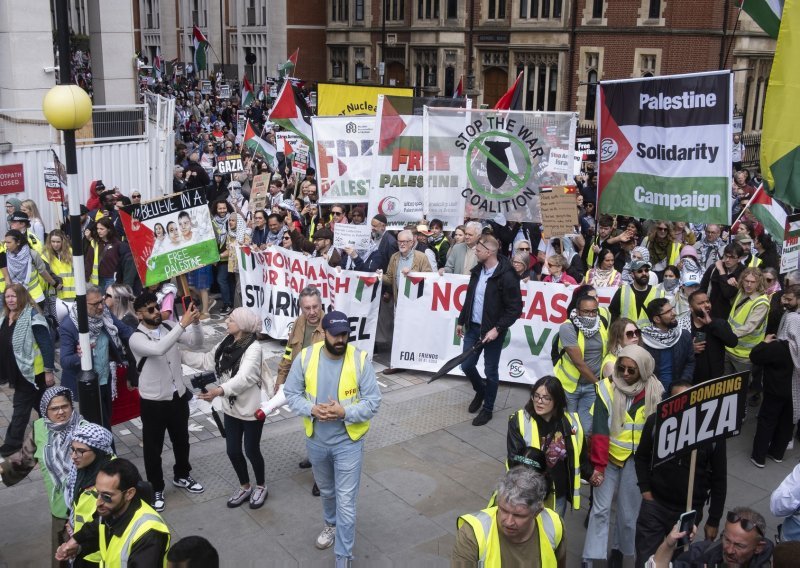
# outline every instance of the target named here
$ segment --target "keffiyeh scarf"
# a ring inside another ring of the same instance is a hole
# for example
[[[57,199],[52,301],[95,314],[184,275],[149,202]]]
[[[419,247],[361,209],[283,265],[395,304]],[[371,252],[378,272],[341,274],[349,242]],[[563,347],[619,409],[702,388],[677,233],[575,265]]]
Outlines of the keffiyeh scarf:
[[[123,353],[125,349],[119,336],[119,331],[113,321],[112,315],[108,307],[104,305],[102,315],[98,317],[88,317],[90,341],[95,344],[100,333],[105,330],[114,345],[117,349],[119,353]],[[116,363],[110,360],[110,369],[109,382],[111,386],[112,396],[112,400],[115,400],[117,396],[116,381]],[[74,303],[69,310],[69,316],[76,328],[78,330],[77,311],[77,303]]]
[[[599,331],[600,325],[600,318],[596,316],[594,317],[586,317],[578,315],[577,309],[573,309],[570,314],[570,318],[573,323],[584,336],[589,339],[595,335]]]
[[[23,244],[17,252],[7,253],[7,266],[11,282],[25,285],[28,281],[31,269],[31,252],[29,246]]]
[[[82,443],[93,449],[97,455],[94,462],[89,466],[80,470],[81,474],[79,480],[79,471],[73,462],[64,493],[65,502],[68,508],[72,509],[73,499],[76,489],[79,490],[86,486],[86,479],[94,475],[105,460],[103,459],[113,453],[112,447],[113,437],[112,433],[104,427],[89,422],[85,422],[77,427],[73,432],[72,441]]]
[[[680,338],[682,329],[678,326],[667,330],[662,330],[652,325],[641,328],[642,338],[647,345],[657,349],[665,349],[674,346]]]
[[[67,397],[72,404],[72,394],[68,388],[61,386],[55,386],[46,390],[43,394],[40,406],[40,411],[48,432],[47,444],[44,449],[45,466],[50,473],[57,492],[61,491],[67,480],[72,466],[70,448],[73,432],[80,423],[82,418],[78,411],[73,408],[71,416],[68,420],[62,423],[56,423],[47,418],[47,408],[53,399],[60,396]]]

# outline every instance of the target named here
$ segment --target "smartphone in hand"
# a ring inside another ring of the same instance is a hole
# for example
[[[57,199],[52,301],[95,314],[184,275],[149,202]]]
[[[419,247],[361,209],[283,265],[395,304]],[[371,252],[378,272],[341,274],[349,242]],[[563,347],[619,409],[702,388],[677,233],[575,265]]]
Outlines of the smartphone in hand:
[[[694,524],[696,516],[696,510],[691,510],[682,514],[679,521],[679,532],[686,532],[685,536],[678,540],[677,545],[679,547],[683,547],[689,544],[689,540]]]
[[[193,299],[192,299],[191,295],[181,296],[181,303],[183,307],[185,313],[189,311],[190,307],[193,303]]]

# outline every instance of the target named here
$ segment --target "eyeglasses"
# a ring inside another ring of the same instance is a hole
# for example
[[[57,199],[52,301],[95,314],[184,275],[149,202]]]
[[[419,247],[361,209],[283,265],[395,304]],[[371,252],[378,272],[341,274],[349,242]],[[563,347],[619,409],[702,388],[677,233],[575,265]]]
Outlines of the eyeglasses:
[[[72,446],[70,448],[71,453],[76,454],[80,457],[83,457],[87,452],[94,451],[90,448],[84,449],[76,448]]]
[[[726,253],[723,256],[723,258],[730,259],[737,259],[737,261],[739,257],[735,255]]]
[[[534,402],[538,402],[547,403],[552,402],[553,398],[548,395],[541,395],[534,393],[531,398]]]
[[[50,406],[47,408],[47,412],[52,412],[53,414],[57,414],[61,412],[65,412],[71,409],[72,408],[71,404],[63,404],[65,405],[54,406]]]
[[[95,302],[87,302],[87,305],[90,306],[95,307],[100,305],[103,303],[103,299],[102,299]]]
[[[400,240],[400,238],[397,242],[401,244],[408,244],[413,242],[413,239],[404,239]]]
[[[144,311],[151,314],[155,313],[159,310],[157,305],[151,305],[149,306],[145,306],[140,309],[140,311]]]
[[[727,522],[732,523],[739,523],[742,528],[746,531],[749,532],[754,529],[760,534],[762,538],[765,536],[761,528],[755,523],[749,519],[740,516],[732,511],[728,511],[726,518]]]
[[[661,232],[662,231],[666,231],[669,229],[666,227],[659,227],[658,226],[657,231]]]
[[[626,330],[625,333],[626,338],[631,339],[642,336],[641,335],[641,331],[637,329],[633,330]]]
[[[628,367],[619,363],[616,367],[617,372],[622,375],[634,375],[638,374],[638,367]]]
[[[578,310],[579,314],[579,315],[586,316],[590,317],[597,316],[599,312],[599,310],[595,309],[593,310]]]

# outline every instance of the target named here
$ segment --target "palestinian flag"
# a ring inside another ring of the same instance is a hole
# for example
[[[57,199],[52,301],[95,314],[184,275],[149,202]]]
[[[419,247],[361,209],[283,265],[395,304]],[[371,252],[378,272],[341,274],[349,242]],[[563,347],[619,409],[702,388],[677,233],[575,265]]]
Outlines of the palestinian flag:
[[[254,155],[259,155],[263,157],[267,163],[273,170],[276,169],[278,164],[276,156],[277,152],[276,148],[266,140],[256,135],[248,119],[246,126],[242,147],[250,150]]]
[[[194,66],[195,72],[203,70],[207,70],[207,53],[209,45],[209,42],[197,26],[193,26],[193,33],[194,59]]]
[[[312,128],[310,120],[311,113],[305,100],[299,92],[289,82],[285,81],[269,114],[268,120],[300,136],[308,146],[312,148]]]
[[[745,12],[772,38],[777,38],[784,6],[784,0],[738,0],[739,8]]]
[[[777,199],[773,199],[764,189],[763,183],[761,184],[753,196],[750,201],[750,209],[753,214],[764,226],[767,232],[777,241],[783,240],[784,233],[787,214],[785,210]]]
[[[413,299],[417,299],[422,297],[424,293],[424,277],[415,277],[408,275],[405,278],[405,284],[403,293],[406,298]]]
[[[463,76],[464,75],[462,75],[456,88],[454,91],[453,96],[454,99],[458,98],[462,98],[464,97]]]
[[[158,80],[162,79],[163,70],[164,66],[164,62],[161,57],[160,48],[156,47],[156,53],[155,57],[153,61],[153,65],[154,71]]]
[[[800,137],[796,127],[800,122],[800,108],[797,103],[797,94],[800,90],[800,78],[797,72],[797,62],[800,57],[800,0],[786,0],[770,77],[767,89],[761,143],[760,160],[762,172],[770,189],[775,197],[794,207],[800,206]]]
[[[281,77],[292,76],[297,65],[299,54],[299,46],[294,53],[288,58],[286,62],[280,65],[278,69]]]
[[[359,276],[354,298],[361,303],[365,298],[365,292],[369,293],[369,302],[374,301],[380,287],[380,283],[377,277],[374,276],[370,277]]]
[[[522,110],[523,92],[523,84],[522,80],[523,76],[523,72],[520,72],[511,88],[499,99],[493,108],[495,110]]]
[[[253,86],[250,83],[248,79],[246,73],[243,78],[241,97],[241,106],[242,108],[246,107],[252,103],[255,99]]]

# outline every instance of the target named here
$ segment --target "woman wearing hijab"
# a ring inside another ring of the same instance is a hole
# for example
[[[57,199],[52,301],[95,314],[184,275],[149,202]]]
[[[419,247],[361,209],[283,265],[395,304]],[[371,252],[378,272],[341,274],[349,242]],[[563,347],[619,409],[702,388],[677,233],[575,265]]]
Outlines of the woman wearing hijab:
[[[597,256],[596,265],[587,272],[584,278],[584,283],[597,287],[617,286],[620,284],[621,276],[619,272],[614,269],[614,253],[610,250],[604,247]]]
[[[113,436],[108,429],[93,423],[85,422],[75,429],[70,446],[72,464],[65,490],[64,499],[70,510],[69,523],[69,531],[71,535],[81,530],[82,526],[91,521],[96,510],[97,494],[93,491],[97,474],[101,467],[114,458],[112,446]],[[99,566],[99,555],[95,553],[84,557],[80,555],[73,563],[73,567]]]
[[[628,345],[621,349],[611,377],[603,379],[597,384],[597,399],[594,407],[593,432],[590,442],[590,460],[595,469],[589,483],[595,488],[583,552],[584,566],[591,568],[593,560],[609,560],[609,566],[622,566],[623,556],[635,555],[633,535],[641,502],[641,495],[638,488],[633,455],[638,445],[646,418],[655,412],[657,405],[662,399],[664,388],[653,373],[654,359],[645,349],[637,345]],[[608,534],[611,506],[616,494],[616,520],[611,555],[607,555]]]
[[[255,313],[245,308],[236,308],[226,319],[228,335],[208,353],[181,351],[183,363],[193,368],[215,372],[219,386],[209,387],[207,393],[197,394],[198,398],[210,402],[221,396],[226,434],[226,447],[228,456],[237,475],[240,485],[228,500],[227,504],[229,508],[237,507],[249,499],[250,509],[259,509],[267,498],[264,461],[259,445],[264,422],[256,419],[255,414],[261,403],[262,375],[262,360],[261,345],[255,337],[261,328],[261,321]],[[250,482],[245,455],[250,462],[256,477],[255,489]],[[268,392],[273,392],[270,384]],[[272,377],[266,377],[270,383]]]
[[[73,434],[77,427],[85,422],[74,408],[71,391],[65,387],[55,386],[44,391],[39,407],[42,418],[36,419],[21,450],[0,464],[0,475],[4,484],[9,487],[25,479],[37,464],[41,472],[48,498],[52,520],[51,531],[53,567],[65,568],[68,563],[55,561],[54,557],[57,547],[69,538],[63,533],[68,517],[68,508],[64,499],[64,493],[70,470],[70,446]]]

